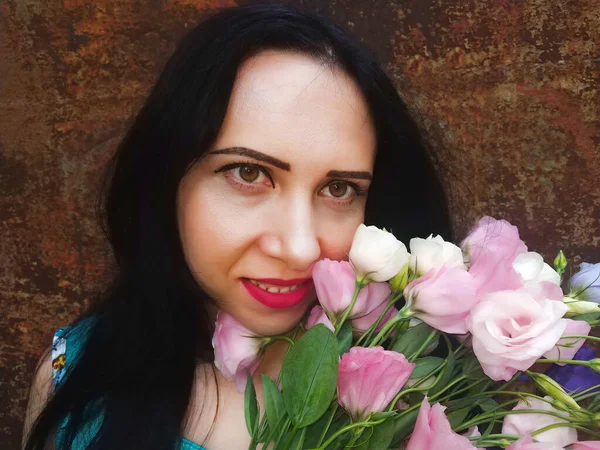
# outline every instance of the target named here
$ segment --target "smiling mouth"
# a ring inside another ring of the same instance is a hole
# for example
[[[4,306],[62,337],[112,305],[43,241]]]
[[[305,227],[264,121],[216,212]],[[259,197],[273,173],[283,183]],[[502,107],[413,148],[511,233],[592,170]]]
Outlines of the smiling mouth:
[[[300,284],[284,287],[265,284],[252,279],[247,279],[249,282],[263,290],[271,293],[282,294],[292,292],[299,288],[302,285]]]
[[[247,278],[241,278],[242,284],[250,295],[257,301],[270,308],[281,309],[293,307],[303,302],[310,294],[314,288],[313,280],[309,278],[305,282],[300,279],[294,280],[290,280],[287,282],[300,283],[287,286],[283,286],[275,284],[265,283],[255,280]],[[274,278],[273,283],[285,284],[285,280],[275,280]]]

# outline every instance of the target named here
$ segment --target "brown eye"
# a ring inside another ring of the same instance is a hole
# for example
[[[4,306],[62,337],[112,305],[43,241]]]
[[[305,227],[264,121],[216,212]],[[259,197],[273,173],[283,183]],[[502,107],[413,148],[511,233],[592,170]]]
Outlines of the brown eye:
[[[329,186],[329,191],[333,197],[343,197],[347,192],[348,187],[347,183],[339,181],[334,181],[336,182],[332,182]]]
[[[245,181],[250,183],[256,181],[256,180],[260,175],[260,171],[257,167],[248,165],[244,166],[241,166],[239,170],[240,177]]]

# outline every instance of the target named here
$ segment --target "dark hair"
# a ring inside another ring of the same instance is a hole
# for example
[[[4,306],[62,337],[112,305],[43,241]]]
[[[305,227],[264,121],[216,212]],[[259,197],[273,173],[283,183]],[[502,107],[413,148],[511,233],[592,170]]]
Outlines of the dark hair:
[[[81,353],[41,413],[32,430],[26,450],[42,449],[54,430],[69,415],[68,436],[71,440],[87,420],[86,406],[100,401],[105,411],[104,422],[89,449],[173,449],[177,443],[192,391],[197,361],[212,361],[212,327],[203,304],[210,300],[195,281],[184,259],[176,224],[176,196],[179,183],[188,168],[214,142],[223,122],[238,68],[244,60],[265,48],[304,53],[325,64],[342,68],[356,81],[367,101],[376,128],[377,150],[374,177],[369,193],[365,222],[385,227],[406,243],[408,238],[436,233],[451,239],[451,228],[446,201],[417,127],[395,87],[374,56],[361,43],[321,15],[281,5],[269,4],[219,9],[186,35],[164,68],[156,84],[118,148],[107,172],[107,189],[101,202],[106,229],[119,269],[112,284],[73,325],[91,317],[95,318]]]

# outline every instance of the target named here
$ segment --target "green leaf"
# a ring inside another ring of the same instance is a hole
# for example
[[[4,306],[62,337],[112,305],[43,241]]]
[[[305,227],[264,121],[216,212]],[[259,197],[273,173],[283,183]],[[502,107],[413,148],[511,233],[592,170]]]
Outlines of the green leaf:
[[[256,433],[258,424],[259,408],[254,385],[250,372],[246,368],[247,376],[247,381],[244,398],[245,412],[245,421],[250,436],[254,437]]]
[[[456,410],[450,412],[446,415],[450,424],[452,428],[454,428],[463,423],[464,420],[470,411],[474,407],[471,405],[464,408]]]
[[[456,360],[453,352],[450,345],[448,351],[448,356],[446,357],[447,365],[442,371],[431,390],[429,390],[428,394],[430,397],[437,393],[446,387],[452,378],[453,374],[456,364]]]
[[[346,320],[343,324],[337,336],[340,356],[345,353],[351,348],[352,342],[352,324],[350,320]]]
[[[412,432],[419,412],[419,408],[418,408],[408,413],[406,413],[397,418],[393,419],[393,438],[390,447],[397,448],[400,444],[402,440],[406,437]]]
[[[423,322],[408,329],[397,339],[392,348],[392,350],[403,354],[408,357],[417,351],[429,336],[433,329],[432,327]]]
[[[286,415],[286,412],[283,397],[281,393],[272,380],[264,374],[261,375],[264,399],[265,413],[267,417],[270,428],[274,430],[278,428],[278,426]]]
[[[446,361],[443,358],[430,356],[426,356],[418,359],[415,361],[416,365],[413,370],[410,376],[411,379],[416,379],[421,378],[425,376],[430,373]]]
[[[393,438],[394,432],[394,424],[393,419],[389,419],[384,422],[374,427],[373,435],[369,441],[369,449],[385,449],[389,448]]]
[[[361,444],[353,448],[355,450],[365,450],[384,449],[388,449],[392,441],[394,433],[394,424],[393,419],[389,419],[384,422],[374,426],[371,431],[367,427],[357,442]],[[369,436],[370,434],[370,438],[366,439]]]
[[[306,428],[307,432],[305,442],[305,448],[311,449],[318,447],[318,442],[320,437],[328,422],[331,411],[331,407],[319,420]],[[343,428],[351,423],[351,418],[339,407],[335,416],[329,428],[323,441],[324,442],[328,439],[338,430]],[[348,443],[351,438],[351,433],[345,433],[335,439],[331,445],[327,447],[327,450],[336,450],[341,449]]]
[[[503,408],[501,408],[499,403],[492,398],[487,397],[489,398],[484,398],[483,401],[479,402],[479,405],[484,412],[486,412],[498,409],[503,410]]]
[[[597,320],[600,318],[600,313],[593,312],[591,313],[582,314],[571,317],[571,319],[575,320],[584,321],[588,321],[586,322]]]
[[[333,398],[336,388],[338,370],[339,352],[337,341],[333,333],[322,324],[317,324],[308,330],[296,343],[290,350],[283,363],[282,371],[283,396],[286,409],[293,423],[300,428],[311,424],[318,420],[328,408]]]
[[[382,412],[377,412],[370,415],[370,421],[373,422],[378,421],[382,419],[387,418],[394,416],[398,414],[397,411],[384,411]]]
[[[477,358],[474,354],[468,354],[464,359],[462,370],[463,374],[470,380],[477,380],[483,378],[487,378]]]

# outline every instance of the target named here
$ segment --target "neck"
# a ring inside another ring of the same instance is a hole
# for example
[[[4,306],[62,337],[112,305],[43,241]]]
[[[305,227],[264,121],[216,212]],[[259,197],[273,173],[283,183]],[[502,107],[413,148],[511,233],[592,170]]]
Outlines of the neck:
[[[265,351],[261,362],[254,375],[255,383],[260,380],[260,374],[263,373],[273,380],[275,380],[280,373],[285,356],[290,345],[287,341],[281,340],[277,340],[267,347]],[[284,335],[292,339],[294,332],[294,330],[292,330]],[[297,338],[301,335],[298,332]]]

